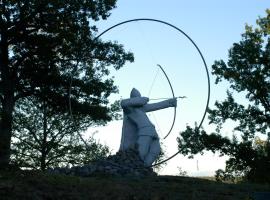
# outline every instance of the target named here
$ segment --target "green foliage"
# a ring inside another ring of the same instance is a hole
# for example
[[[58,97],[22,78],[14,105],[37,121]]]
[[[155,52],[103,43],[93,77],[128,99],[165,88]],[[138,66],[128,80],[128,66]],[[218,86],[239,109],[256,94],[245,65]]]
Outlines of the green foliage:
[[[154,165],[166,159],[167,157],[167,153],[165,149],[166,149],[164,143],[161,142],[160,144],[161,148],[161,150],[158,157],[154,162],[153,165]],[[153,167],[156,172],[158,172],[163,168],[166,166],[166,162],[163,163],[158,165],[157,165]]]
[[[105,122],[112,119],[112,108],[108,104],[108,96],[113,93],[117,93],[117,88],[114,84],[113,78],[109,76],[111,68],[119,69],[128,61],[132,62],[134,59],[132,53],[125,51],[123,45],[109,41],[104,42],[100,39],[94,40],[98,30],[94,23],[97,21],[109,17],[111,9],[115,8],[116,0],[90,0],[86,1],[68,0],[64,1],[58,0],[51,1],[47,0],[38,1],[34,0],[25,1],[21,0],[4,0],[0,2],[0,134],[0,166],[8,165],[9,159],[10,140],[12,129],[13,114],[15,106],[19,100],[30,97],[34,97],[41,102],[45,102],[56,111],[60,113],[72,112],[73,116],[83,116],[96,122],[102,120]]]
[[[269,159],[270,149],[270,145],[269,141],[265,141],[255,138],[254,142],[252,146],[245,149],[242,148],[242,152],[236,151],[234,158],[233,156],[226,162],[226,166],[225,170],[216,170],[216,179],[219,181],[227,181],[234,182],[245,181],[262,182],[264,183],[269,182],[270,178],[269,173],[270,168]],[[250,152],[252,148],[253,152]],[[247,150],[247,152],[244,151]]]
[[[240,174],[240,178],[235,172],[236,171],[230,171],[230,170],[226,168],[226,171],[219,169],[216,171],[215,177],[216,181],[221,182],[236,183],[242,181],[241,178],[243,175],[244,174]],[[238,176],[238,180],[237,178]]]
[[[178,175],[181,176],[187,176],[187,172],[182,169],[181,167],[177,167],[178,169]]]
[[[182,136],[177,138],[178,146],[179,151],[184,155],[189,155],[189,158],[193,158],[193,155],[200,153],[200,154],[204,154],[204,150],[215,152],[220,150],[221,153],[226,154],[228,153],[229,149],[229,145],[231,145],[231,141],[227,138],[225,138],[217,134],[213,133],[209,135],[203,130],[199,130],[197,126],[194,129],[189,126],[187,126],[185,131],[184,131],[179,134]]]
[[[230,84],[230,88],[227,92],[227,97],[224,101],[215,103],[215,108],[208,111],[210,124],[216,124],[216,133],[207,134],[204,130],[199,130],[196,126],[194,129],[188,126],[185,131],[181,133],[178,139],[178,144],[179,151],[185,155],[193,155],[199,153],[203,153],[204,150],[209,150],[213,152],[218,152],[222,155],[227,155],[231,158],[226,162],[226,171],[218,170],[216,176],[218,180],[232,180],[241,176],[250,181],[263,182],[270,182],[269,169],[270,171],[270,131],[270,41],[270,10],[267,10],[267,17],[257,19],[257,28],[246,25],[246,30],[240,42],[234,43],[232,47],[229,51],[229,57],[227,63],[223,60],[215,61],[212,67],[212,74],[216,76],[216,84],[226,79]],[[236,135],[231,139],[222,136],[222,130],[223,124],[228,121],[232,121],[236,122],[233,130]],[[244,94],[249,103],[243,105],[237,102],[233,96],[233,91]],[[268,140],[260,142],[259,144],[255,134],[265,134]]]
[[[33,98],[27,98],[29,99],[20,100],[16,106],[13,129],[12,156],[12,162],[21,167],[44,170],[51,167],[57,167],[70,166],[89,163],[95,160],[99,159],[108,155],[109,151],[108,147],[100,144],[91,137],[86,141],[87,147],[82,141],[79,136],[79,131],[84,131],[89,125],[93,125],[93,123],[89,124],[89,120],[83,117],[72,118],[67,114],[65,115],[57,112],[45,103],[41,103]]]

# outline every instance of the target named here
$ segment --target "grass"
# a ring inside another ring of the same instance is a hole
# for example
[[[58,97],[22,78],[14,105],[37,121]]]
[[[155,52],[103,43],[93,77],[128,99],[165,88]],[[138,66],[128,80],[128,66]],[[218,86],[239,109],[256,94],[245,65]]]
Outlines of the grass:
[[[110,199],[119,200],[138,200],[143,199],[164,200],[169,199],[176,200],[180,199],[191,200],[209,200],[213,199],[218,200],[248,200],[250,195],[255,192],[261,192],[270,191],[270,185],[242,184],[232,184],[218,183],[214,181],[205,179],[197,178],[173,176],[162,176],[147,178],[128,177],[130,178],[110,177],[102,176],[85,178],[61,175],[52,175],[44,173],[31,171],[20,171],[12,172],[0,171],[0,200],[13,199],[68,199],[76,200],[87,199],[95,199],[106,200]]]

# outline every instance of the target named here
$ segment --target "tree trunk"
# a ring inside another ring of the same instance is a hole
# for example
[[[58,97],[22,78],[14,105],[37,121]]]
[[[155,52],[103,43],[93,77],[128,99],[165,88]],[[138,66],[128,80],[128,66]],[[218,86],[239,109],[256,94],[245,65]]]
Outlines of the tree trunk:
[[[12,127],[12,113],[14,109],[14,87],[10,69],[9,68],[8,46],[7,39],[3,26],[1,30],[0,54],[0,69],[1,79],[0,77],[2,89],[0,96],[1,100],[0,115],[0,168],[7,168],[9,164],[10,158],[10,147]]]
[[[13,104],[11,98],[5,98],[2,105],[3,105],[3,110],[1,114],[0,129],[0,168],[7,168],[9,164],[10,158],[10,145],[11,141],[12,123],[12,116]]]
[[[45,151],[42,151],[42,154],[40,160],[40,167],[41,171],[45,171],[46,167],[47,167],[46,164],[46,159],[47,155],[46,155]]]
[[[41,148],[41,152],[40,167],[42,171],[46,171],[45,170],[47,166],[46,166],[47,150],[47,144],[48,146],[47,139],[47,121],[46,104],[44,100],[43,105],[43,135]]]

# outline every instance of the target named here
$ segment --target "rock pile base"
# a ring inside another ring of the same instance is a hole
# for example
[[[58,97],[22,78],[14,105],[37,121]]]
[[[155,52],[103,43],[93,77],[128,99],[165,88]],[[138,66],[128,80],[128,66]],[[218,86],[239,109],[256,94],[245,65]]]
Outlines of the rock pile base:
[[[102,175],[125,176],[136,176],[140,177],[149,176],[156,176],[156,174],[151,167],[145,167],[143,162],[140,158],[138,153],[136,150],[130,149],[131,150],[121,151],[118,152],[114,155],[109,156],[102,160],[97,161],[87,165],[81,166],[77,166],[69,168],[56,168],[48,170],[50,173],[72,175],[86,177],[91,176]]]

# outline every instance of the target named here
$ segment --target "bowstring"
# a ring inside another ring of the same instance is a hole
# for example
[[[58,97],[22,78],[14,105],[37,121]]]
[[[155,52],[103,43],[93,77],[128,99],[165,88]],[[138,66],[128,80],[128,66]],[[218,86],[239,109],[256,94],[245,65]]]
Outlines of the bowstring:
[[[150,95],[152,91],[154,84],[156,81],[158,75],[159,75],[160,70],[158,67],[155,73],[155,75],[150,86],[150,89],[149,89],[147,97],[150,97]]]
[[[148,113],[149,117],[150,115],[154,121],[157,128],[157,130],[160,134],[160,138],[163,138],[163,134],[160,127],[156,117],[154,113],[155,112]],[[150,95],[152,91],[154,84],[156,81],[158,75],[159,75],[160,70],[159,67],[156,71],[155,75],[153,79],[149,90],[148,93],[147,97],[150,97]]]

